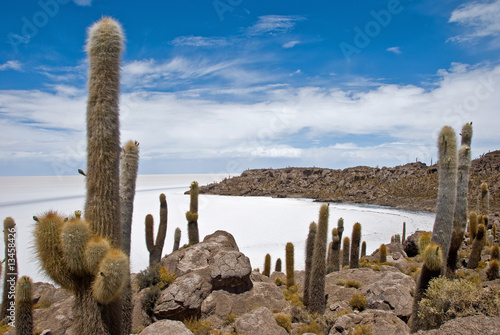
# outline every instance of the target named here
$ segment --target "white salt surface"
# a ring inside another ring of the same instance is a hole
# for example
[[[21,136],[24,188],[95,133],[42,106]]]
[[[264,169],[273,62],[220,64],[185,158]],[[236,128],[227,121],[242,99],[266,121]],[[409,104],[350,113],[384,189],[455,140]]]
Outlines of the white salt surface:
[[[249,257],[253,268],[263,268],[265,254],[270,253],[273,264],[278,257],[285,261],[285,246],[288,241],[295,244],[295,269],[304,269],[304,248],[310,222],[317,221],[321,203],[315,203],[307,199],[279,199],[263,197],[242,197],[199,195],[199,221],[200,239],[218,230],[225,230],[233,235],[241,251]],[[0,177],[0,218],[13,217],[17,224],[17,242],[19,275],[29,275],[35,281],[45,281],[49,280],[40,269],[34,256],[32,232],[35,224],[32,217],[48,210],[55,210],[68,216],[76,210],[83,210],[85,199],[84,176],[65,176],[63,177]],[[228,175],[218,175],[143,175],[138,177],[132,232],[131,271],[137,272],[147,267],[149,256],[145,243],[144,219],[147,214],[154,214],[156,231],[159,217],[159,193],[166,193],[169,212],[167,234],[163,254],[172,252],[174,231],[177,226],[182,229],[181,245],[187,242],[187,225],[185,214],[189,207],[189,195],[184,195],[191,182],[195,180],[201,185],[220,180]],[[359,221],[362,225],[362,238],[367,244],[367,253],[371,253],[383,243],[390,243],[390,237],[395,234],[402,234],[402,223],[406,222],[407,236],[417,230],[432,230],[434,214],[397,210],[381,207],[335,204],[330,204],[329,231],[336,226],[338,218],[343,217],[345,229],[344,236],[350,236],[353,224]],[[3,246],[0,251],[3,255]]]

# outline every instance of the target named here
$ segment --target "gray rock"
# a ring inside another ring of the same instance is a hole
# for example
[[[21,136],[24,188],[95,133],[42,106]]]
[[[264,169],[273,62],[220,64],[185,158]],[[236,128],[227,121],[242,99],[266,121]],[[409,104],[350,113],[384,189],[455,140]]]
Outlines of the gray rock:
[[[408,257],[413,257],[417,255],[419,251],[418,250],[418,241],[420,237],[426,231],[416,231],[416,232],[408,236],[403,244],[403,247]]]
[[[447,335],[451,334],[456,335],[468,335],[472,334],[481,335],[492,335],[499,334],[500,326],[500,317],[489,317],[481,315],[471,316],[461,318],[457,318],[449,321],[443,325],[438,329],[426,331],[420,331],[414,334],[423,335]]]
[[[260,307],[252,312],[244,315],[236,319],[234,326],[235,330],[239,333],[249,335],[288,335],[288,332],[283,328],[278,325],[276,321],[272,312],[268,309],[264,307]]]
[[[242,293],[252,289],[252,282],[250,279],[250,275],[252,270],[249,258],[239,251],[223,251],[218,253],[214,257],[214,262],[210,266],[210,272],[213,289],[216,290],[221,289],[233,293]]]
[[[132,317],[131,325],[132,323],[131,330],[133,331],[141,327],[145,327],[149,326],[152,322],[151,318],[149,317],[143,309],[142,302],[143,298],[150,288],[146,288],[137,293],[133,294],[132,301],[133,309],[131,319]]]
[[[193,335],[193,333],[188,329],[186,327],[183,323],[179,321],[167,320],[162,320],[154,323],[144,329],[140,334],[143,335],[173,335],[171,334],[180,335]]]
[[[403,335],[410,334],[410,330],[406,323],[401,320],[393,313],[388,311],[372,310],[368,310],[361,313],[354,313],[341,316],[337,320],[331,329],[329,335],[341,335],[351,334],[354,329],[364,327],[372,330],[372,335]]]
[[[212,290],[210,274],[208,269],[205,269],[189,273],[176,279],[175,282],[162,292],[154,308],[154,315],[160,319],[164,319],[183,320],[192,316],[197,316],[200,311],[202,303]]]

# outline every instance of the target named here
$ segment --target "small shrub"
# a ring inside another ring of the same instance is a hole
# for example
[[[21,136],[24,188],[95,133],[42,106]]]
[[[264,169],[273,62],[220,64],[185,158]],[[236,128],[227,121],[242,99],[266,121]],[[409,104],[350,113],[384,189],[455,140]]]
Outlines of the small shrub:
[[[291,305],[300,306],[298,307],[304,306],[301,298],[299,293],[298,292],[298,285],[294,285],[284,290],[283,293],[285,297],[286,300],[290,302]]]
[[[286,281],[284,280],[280,277],[276,277],[275,280],[275,284],[280,287],[286,284]]]
[[[195,335],[210,335],[210,333],[212,329],[212,325],[209,321],[203,320],[193,317],[190,318],[183,321],[186,327],[187,328]]]
[[[367,301],[366,297],[362,294],[354,293],[352,296],[350,301],[349,302],[349,303],[353,309],[360,311],[362,311],[366,308],[367,302]]]
[[[226,325],[230,325],[234,323],[236,319],[236,315],[231,313],[224,316],[224,321]]]
[[[336,285],[340,286],[344,286],[346,283],[346,281],[341,279],[340,279],[336,281]]]
[[[155,285],[157,286],[161,289],[163,289],[167,287],[173,283],[177,277],[176,275],[169,272],[165,267],[161,267],[159,271],[159,282]]]
[[[344,287],[348,288],[352,287],[358,289],[361,287],[361,284],[358,282],[352,280],[348,280],[347,282],[346,280]]]
[[[12,327],[7,324],[0,324],[0,334],[4,334],[5,333],[12,328]]]
[[[141,302],[142,308],[145,312],[148,315],[152,317],[155,304],[160,295],[160,288],[156,286],[151,286],[153,287],[148,288],[148,290],[143,297]]]
[[[148,287],[154,286],[158,284],[160,281],[160,271],[161,265],[158,263],[141,271],[137,274],[135,280],[138,287],[139,291]]]
[[[146,327],[143,325],[138,326],[135,330],[132,330],[132,333],[135,334],[140,334]]]
[[[274,315],[275,319],[279,326],[283,327],[287,332],[290,332],[292,328],[292,317],[288,315],[282,313],[278,313]]]
[[[372,335],[373,333],[373,329],[372,331],[371,325],[367,324],[363,325],[358,325],[354,327],[350,333],[352,335]]]
[[[33,305],[33,310],[38,309],[49,309],[52,304],[52,303],[50,300],[46,299],[40,299],[38,302]]]
[[[322,335],[324,334],[323,330],[319,324],[315,321],[312,321],[311,323],[303,325],[297,330],[297,334],[312,333],[316,334],[317,335]]]

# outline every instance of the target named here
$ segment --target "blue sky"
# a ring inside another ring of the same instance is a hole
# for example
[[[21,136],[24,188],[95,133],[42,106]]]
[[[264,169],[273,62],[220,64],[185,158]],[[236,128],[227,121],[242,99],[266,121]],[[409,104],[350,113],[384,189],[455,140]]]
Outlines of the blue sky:
[[[428,164],[436,159],[436,136],[441,126],[450,125],[459,131],[463,123],[473,121],[474,133],[472,145],[473,158],[499,148],[498,111],[500,104],[500,0],[481,1],[379,0],[341,1],[264,1],[233,0],[151,1],[48,0],[19,2],[4,0],[0,18],[0,135],[4,144],[0,150],[0,176],[19,175],[75,175],[78,168],[85,169],[85,114],[87,63],[84,47],[87,27],[103,16],[112,16],[123,24],[127,40],[122,65],[121,98],[121,136],[123,144],[130,139],[140,141],[140,173],[238,173],[249,168],[299,166],[342,168],[358,165],[392,166],[420,160]]]

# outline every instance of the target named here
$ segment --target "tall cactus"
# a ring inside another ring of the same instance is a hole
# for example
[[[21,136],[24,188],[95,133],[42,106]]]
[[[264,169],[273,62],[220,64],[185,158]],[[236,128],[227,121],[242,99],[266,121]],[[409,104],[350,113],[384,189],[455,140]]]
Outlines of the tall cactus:
[[[469,230],[470,238],[469,243],[472,244],[475,237],[477,233],[478,221],[478,216],[476,212],[475,211],[471,211],[469,215]]]
[[[293,243],[289,242],[286,245],[286,255],[285,253],[286,258],[285,263],[286,261],[286,287],[289,288],[295,285],[294,268],[294,247]]]
[[[120,196],[121,213],[123,232],[123,251],[130,257],[131,233],[132,225],[133,207],[138,169],[139,155],[139,142],[129,141],[124,145],[121,157]]]
[[[309,306],[309,289],[311,274],[314,246],[315,237],[317,232],[317,226],[315,222],[311,222],[309,226],[309,230],[306,242],[305,254],[305,276],[304,287],[303,302],[305,306]]]
[[[364,240],[361,245],[361,253],[360,258],[362,258],[366,256],[366,243]]]
[[[181,229],[177,227],[175,230],[174,237],[174,239],[173,252],[178,250],[180,246],[181,234]]]
[[[309,303],[308,307],[311,312],[323,313],[326,307],[325,292],[325,287],[326,265],[325,261],[328,230],[329,206],[325,204],[320,207],[320,210],[316,236],[315,237],[309,288]]]
[[[403,228],[402,239],[401,243],[403,243],[403,245],[406,239],[406,222],[403,222]]]
[[[105,238],[111,247],[104,255],[98,267],[98,274],[87,270],[83,276],[79,267],[73,268],[66,263],[67,258],[72,257],[66,250],[71,250],[71,246],[64,244],[73,240],[69,237],[62,242],[61,237],[66,227],[63,218],[52,212],[47,213],[37,224],[35,231],[35,244],[42,266],[55,282],[74,293],[75,297],[73,308],[74,319],[71,331],[81,334],[123,335],[121,294],[128,280],[128,256],[118,249],[122,247],[123,238],[119,189],[120,185],[120,163],[119,98],[120,60],[124,37],[121,26],[116,20],[104,17],[89,28],[86,48],[89,60],[89,73],[87,111],[87,158],[85,218],[91,237],[88,242],[93,241],[95,237]],[[82,244],[77,242],[75,252],[80,253]],[[87,255],[98,255],[98,253],[83,251]],[[85,248],[98,245],[89,243]]]
[[[468,270],[469,269],[476,269],[481,259],[481,253],[486,241],[486,229],[484,225],[483,224],[479,224],[476,237],[475,238],[472,245],[472,248],[467,265]]]
[[[341,240],[338,232],[338,228],[334,228],[332,231],[332,253],[331,266],[331,270],[332,272],[341,270],[340,269],[340,256]]]
[[[166,235],[167,228],[168,214],[168,209],[165,194],[161,193],[159,198],[160,202],[160,220],[159,224],[158,233],[156,237],[156,242],[154,239],[154,217],[150,214],[146,215],[145,226],[146,232],[145,232],[147,248],[149,252],[149,265],[150,267],[160,262],[161,258]]]
[[[26,276],[24,276],[19,279],[16,286],[15,299],[15,325],[16,335],[33,335],[33,311],[32,307],[33,302],[32,297],[32,282],[30,278]]]
[[[344,267],[349,266],[350,260],[350,241],[349,237],[345,236],[343,240],[342,259],[342,267]]]
[[[484,182],[480,185],[480,199],[479,214],[482,215],[488,215],[489,213],[489,191],[488,184]]]
[[[379,263],[386,263],[387,261],[387,246],[384,244],[383,243],[380,247],[379,252]]]
[[[189,245],[193,245],[199,243],[198,217],[198,200],[199,190],[198,183],[194,181],[190,187],[190,210],[186,214],[186,218],[188,222],[188,233]]]
[[[5,272],[3,284],[3,289],[2,304],[0,312],[0,320],[6,318],[9,314],[8,308],[14,303],[14,296],[12,293],[15,289],[16,283],[18,278],[17,273],[17,249],[15,244],[16,238],[16,224],[12,217],[7,217],[3,223],[5,254]]]
[[[342,217],[338,219],[337,228],[338,234],[340,241],[342,241],[342,237],[344,229],[344,220]]]
[[[451,239],[453,225],[453,221],[456,204],[457,192],[457,146],[456,135],[452,128],[445,126],[442,129],[438,137],[438,152],[439,156],[438,169],[438,177],[439,181],[436,214],[431,241],[440,245],[443,255],[447,255]]]
[[[262,274],[265,276],[269,277],[270,276],[271,268],[271,258],[270,254],[266,254],[265,259],[264,266],[264,270]]]
[[[275,266],[275,272],[281,272],[282,270],[282,261],[279,257],[276,261]]]
[[[351,269],[355,268],[359,268],[359,256],[361,237],[361,224],[359,223],[355,223],[353,227],[352,236],[351,250],[350,261],[350,267]]]

